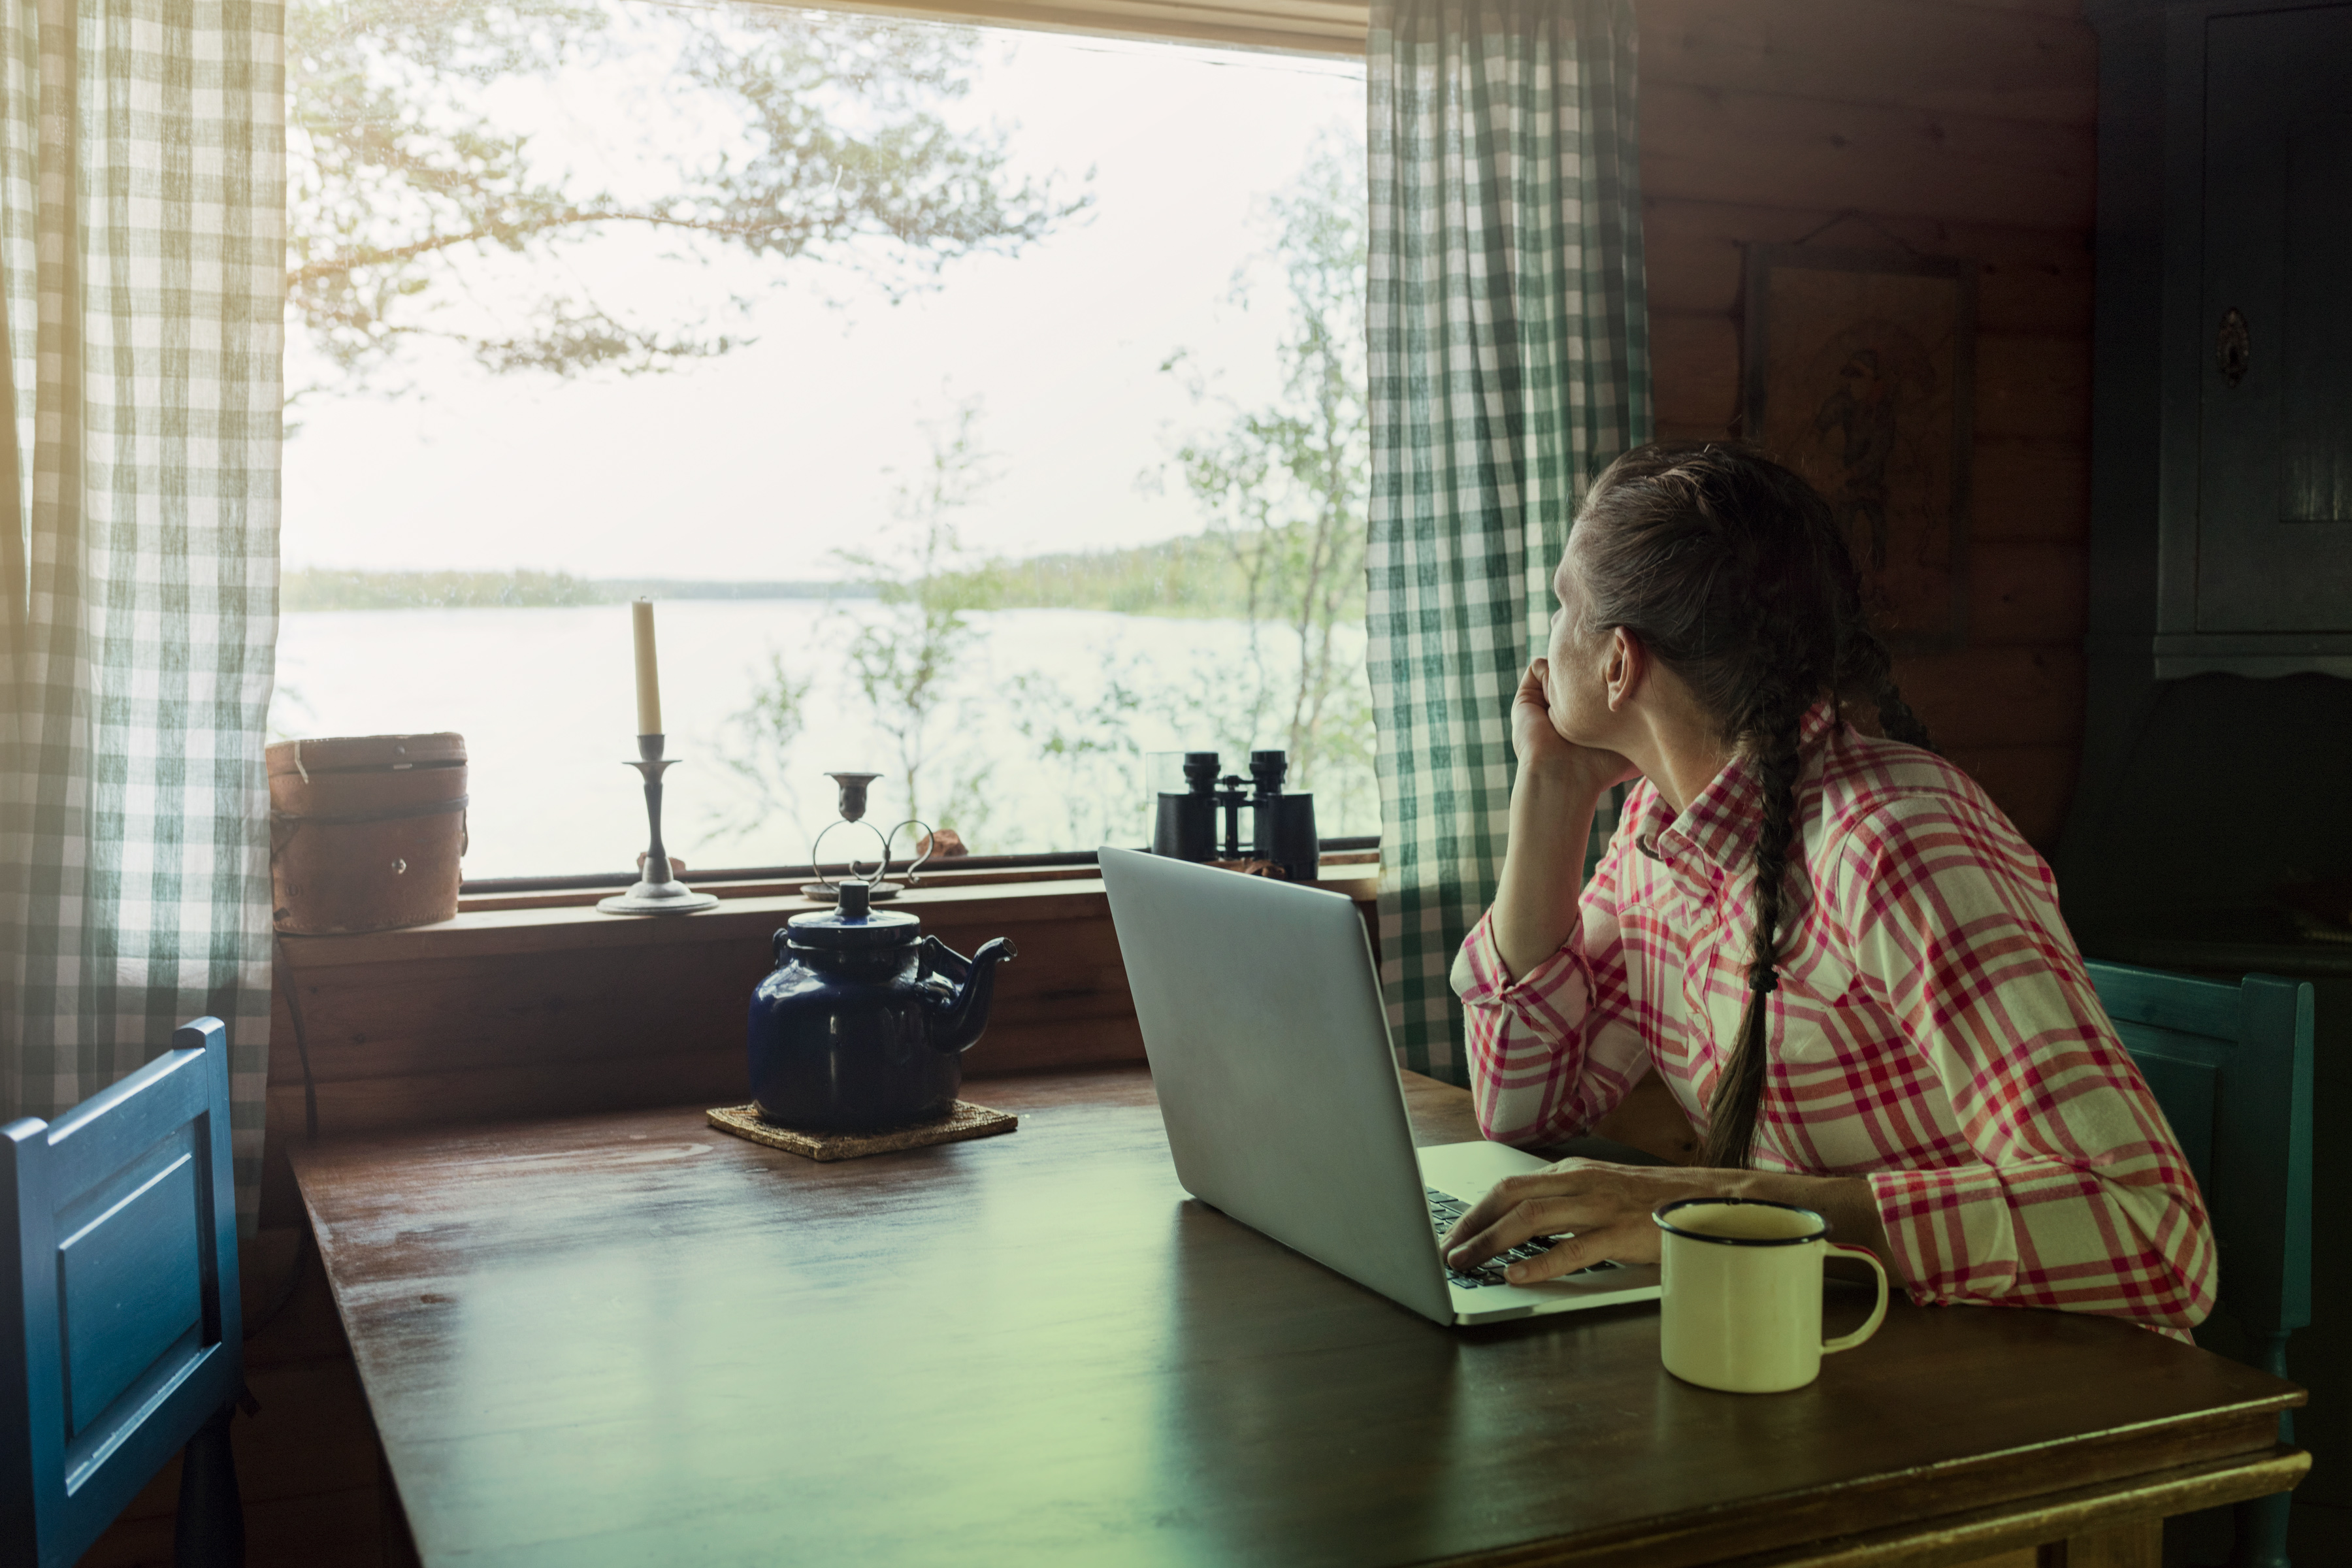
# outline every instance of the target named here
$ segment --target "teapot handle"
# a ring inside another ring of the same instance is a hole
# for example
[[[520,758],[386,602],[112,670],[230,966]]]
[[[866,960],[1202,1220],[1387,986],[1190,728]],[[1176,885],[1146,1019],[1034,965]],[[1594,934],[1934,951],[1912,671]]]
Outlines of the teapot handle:
[[[961,984],[967,981],[971,972],[972,962],[942,942],[936,935],[927,935],[920,945],[918,973],[926,976],[935,973],[943,975],[953,984]]]

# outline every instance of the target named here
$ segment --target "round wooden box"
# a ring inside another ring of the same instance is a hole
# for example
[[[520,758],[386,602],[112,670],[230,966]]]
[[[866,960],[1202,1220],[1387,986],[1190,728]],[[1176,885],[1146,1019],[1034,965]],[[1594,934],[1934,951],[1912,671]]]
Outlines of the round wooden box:
[[[466,847],[467,762],[463,737],[454,732],[291,741],[270,744],[266,752],[272,814],[272,869],[276,928],[288,933],[320,934],[372,931],[449,920],[457,910],[461,858]]]

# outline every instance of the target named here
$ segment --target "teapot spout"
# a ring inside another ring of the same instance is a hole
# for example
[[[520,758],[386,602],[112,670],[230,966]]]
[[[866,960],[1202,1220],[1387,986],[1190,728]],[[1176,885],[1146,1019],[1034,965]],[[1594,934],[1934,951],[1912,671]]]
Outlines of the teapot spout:
[[[940,998],[933,1017],[931,1045],[939,1051],[960,1054],[977,1043],[984,1030],[992,996],[995,972],[999,962],[1017,957],[1017,950],[1010,939],[993,939],[983,945],[968,960],[934,937],[925,938],[920,965],[926,973],[939,973],[953,984]]]

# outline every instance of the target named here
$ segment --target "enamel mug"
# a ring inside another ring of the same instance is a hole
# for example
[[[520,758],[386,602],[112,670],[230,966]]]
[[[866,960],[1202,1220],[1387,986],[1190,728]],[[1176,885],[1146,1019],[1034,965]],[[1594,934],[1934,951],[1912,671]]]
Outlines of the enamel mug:
[[[1687,1199],[1662,1205],[1653,1215],[1662,1233],[1661,1352],[1665,1370],[1688,1383],[1732,1393],[1771,1393],[1801,1388],[1816,1380],[1822,1354],[1851,1349],[1870,1338],[1883,1322],[1890,1293],[1885,1268],[1869,1250],[1827,1242],[1827,1222],[1818,1213],[1793,1205],[1746,1199]],[[1822,1333],[1824,1261],[1832,1252],[1866,1261],[1877,1278],[1877,1300],[1866,1322],[1853,1333],[1824,1342]]]

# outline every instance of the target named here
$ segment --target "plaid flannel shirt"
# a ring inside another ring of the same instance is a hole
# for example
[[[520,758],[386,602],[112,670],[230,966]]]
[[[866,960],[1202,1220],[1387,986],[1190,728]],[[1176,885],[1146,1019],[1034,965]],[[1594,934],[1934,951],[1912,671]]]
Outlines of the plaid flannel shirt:
[[[2214,1301],[2216,1255],[2201,1195],[2168,1127],[2096,999],[2060,912],[2050,870],[1971,779],[1931,752],[1861,735],[1822,708],[1809,717],[1799,805],[1801,851],[1783,905],[1779,990],[1769,996],[1769,1067],[1753,1145],[1754,1169],[1869,1178],[1895,1261],[1918,1303],[2000,1303],[2116,1314],[2184,1336]],[[1645,781],[1629,797],[1621,826],[1582,894],[1582,925],[1555,954],[1515,980],[1499,959],[1487,914],[1470,933],[1453,973],[1467,1015],[1472,1089],[1487,1137],[1533,1146],[1582,1133],[1654,1067],[1699,1126],[1747,1005],[1760,800],[1748,763],[1736,759],[1676,817]]]

